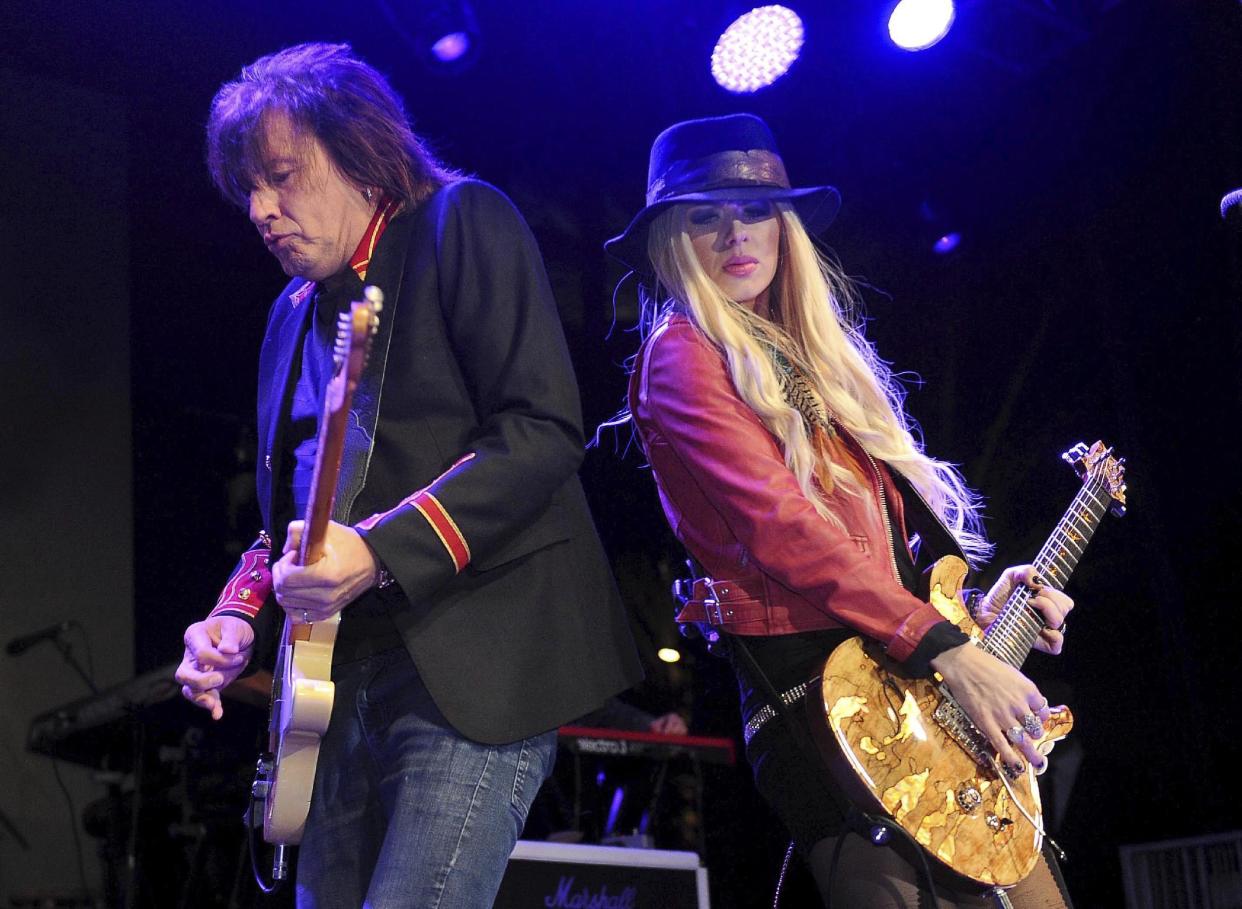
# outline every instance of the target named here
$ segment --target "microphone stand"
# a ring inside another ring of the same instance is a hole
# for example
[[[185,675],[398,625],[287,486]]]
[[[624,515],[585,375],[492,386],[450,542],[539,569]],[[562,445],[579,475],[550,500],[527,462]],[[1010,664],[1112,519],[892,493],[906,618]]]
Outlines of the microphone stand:
[[[100,689],[74,655],[71,643],[63,639],[62,635],[58,633],[51,639],[65,663],[75,671],[94,696],[100,695]],[[126,909],[133,907],[133,892],[136,881],[137,867],[135,856],[134,839],[131,834],[127,858],[129,880],[125,896]],[[136,823],[140,796],[137,791],[141,778],[136,776],[135,781],[134,816],[131,823]],[[142,740],[140,727],[135,732],[135,737],[140,747]],[[141,762],[141,755],[137,755],[135,760]],[[78,823],[78,818],[72,818],[73,823]],[[119,791],[119,787],[113,787]]]
[[[93,680],[86,672],[73,654],[72,645],[63,639],[58,633],[52,640],[61,655],[62,659],[74,670],[87,686],[93,695],[98,695],[100,690]]]
[[[31,848],[30,843],[25,838],[17,827],[4,811],[0,808],[0,840],[5,833],[26,852],[30,852]],[[3,875],[0,873],[0,886],[3,886]]]
[[[4,811],[0,808],[0,829],[3,829],[23,850],[27,852],[31,851],[31,846],[13,822]]]

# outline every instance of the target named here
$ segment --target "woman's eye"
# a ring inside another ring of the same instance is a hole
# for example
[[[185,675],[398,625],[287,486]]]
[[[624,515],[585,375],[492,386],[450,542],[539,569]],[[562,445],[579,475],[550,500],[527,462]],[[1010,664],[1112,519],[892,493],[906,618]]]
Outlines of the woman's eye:
[[[768,218],[772,214],[772,209],[769,203],[763,202],[748,204],[743,210],[743,218],[748,221],[756,221]]]
[[[702,225],[709,224],[717,220],[719,214],[717,210],[713,209],[697,209],[691,211],[689,217],[690,222],[695,225]]]
[[[292,172],[286,171],[273,174],[271,178],[271,185],[275,186],[279,186],[285,183],[290,176]]]

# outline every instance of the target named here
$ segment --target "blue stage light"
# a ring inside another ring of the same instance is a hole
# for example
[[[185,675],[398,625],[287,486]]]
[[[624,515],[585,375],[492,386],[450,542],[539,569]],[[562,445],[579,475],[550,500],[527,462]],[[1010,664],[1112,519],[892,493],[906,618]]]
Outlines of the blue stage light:
[[[754,9],[735,20],[719,38],[711,56],[711,72],[718,84],[734,93],[750,93],[771,84],[787,72],[797,58],[804,40],[804,28],[801,19],[790,9],[776,4]]]
[[[900,0],[890,15],[888,26],[890,38],[897,46],[910,51],[924,50],[938,43],[949,32],[955,17],[954,0]]]
[[[938,254],[942,255],[946,255],[952,252],[960,245],[962,238],[960,233],[956,232],[949,232],[937,239],[933,245],[933,251]]]
[[[483,43],[477,20],[468,0],[375,0],[376,6],[387,20],[392,32],[406,42],[424,65],[437,74],[459,73],[471,66],[479,58]]]
[[[432,54],[439,60],[445,63],[449,63],[458,60],[470,50],[470,36],[465,32],[457,31],[446,34],[434,42],[431,47]]]

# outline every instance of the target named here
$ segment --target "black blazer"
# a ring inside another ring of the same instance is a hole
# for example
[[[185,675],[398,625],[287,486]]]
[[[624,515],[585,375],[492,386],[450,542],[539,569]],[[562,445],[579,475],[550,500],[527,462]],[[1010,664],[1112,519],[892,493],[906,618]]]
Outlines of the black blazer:
[[[388,598],[395,623],[437,707],[462,735],[488,744],[516,741],[569,721],[642,678],[626,617],[576,475],[585,448],[576,383],[541,257],[528,227],[504,194],[486,184],[467,179],[444,187],[416,209],[392,220],[380,239],[366,276],[385,296],[376,353],[355,395],[353,415],[367,432],[351,433],[338,492],[336,519],[355,525],[398,582],[398,588],[366,594]],[[294,384],[298,347],[312,303],[298,298],[306,282],[295,278],[273,304],[260,358],[258,493],[275,554],[280,553],[286,528],[270,526],[275,492],[281,488],[281,436]],[[409,497],[426,487],[469,549],[468,563],[459,572],[441,535]],[[272,601],[259,615],[259,648],[269,646],[280,611]]]

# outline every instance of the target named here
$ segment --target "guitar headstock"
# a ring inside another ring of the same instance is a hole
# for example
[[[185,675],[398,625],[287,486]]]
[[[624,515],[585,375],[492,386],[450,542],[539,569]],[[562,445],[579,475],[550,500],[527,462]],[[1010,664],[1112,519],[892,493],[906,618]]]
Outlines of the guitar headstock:
[[[371,284],[364,289],[364,300],[351,303],[350,310],[338,315],[338,329],[333,352],[336,374],[329,387],[330,407],[335,408],[335,402],[343,400],[346,387],[351,391],[356,387],[370,355],[371,341],[378,330],[380,312],[383,306],[383,292]]]
[[[1115,458],[1113,449],[1104,445],[1103,441],[1098,441],[1088,448],[1084,443],[1078,443],[1061,456],[1070,465],[1084,482],[1099,480],[1103,488],[1113,500],[1110,509],[1116,516],[1123,516],[1126,510],[1125,458]]]

